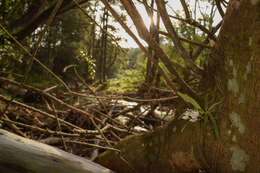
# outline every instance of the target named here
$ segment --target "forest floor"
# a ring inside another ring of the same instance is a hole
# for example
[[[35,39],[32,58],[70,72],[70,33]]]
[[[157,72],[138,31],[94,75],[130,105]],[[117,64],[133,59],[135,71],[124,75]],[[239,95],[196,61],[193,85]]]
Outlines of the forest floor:
[[[73,92],[69,92],[57,86],[49,87],[43,90],[38,90],[32,87],[30,88],[21,85],[26,92],[19,94],[15,94],[11,87],[4,87],[1,89],[0,102],[0,109],[1,113],[0,124],[0,128],[4,129],[28,138],[57,147],[66,151],[89,159],[94,159],[100,153],[106,150],[114,150],[113,146],[124,137],[131,135],[152,131],[168,122],[174,118],[175,112],[174,102],[178,99],[175,95],[169,93],[169,91],[155,90],[150,91],[151,95],[144,93],[144,87],[135,90],[121,91],[109,90],[105,87],[99,86],[99,90],[94,88],[80,84],[79,87],[73,89]],[[9,83],[19,87],[19,84]]]

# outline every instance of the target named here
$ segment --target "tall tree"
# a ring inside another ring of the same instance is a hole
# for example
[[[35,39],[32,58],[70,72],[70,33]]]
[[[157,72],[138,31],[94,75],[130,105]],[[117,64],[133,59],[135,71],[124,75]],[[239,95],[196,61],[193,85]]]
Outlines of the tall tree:
[[[97,75],[98,79],[100,82],[101,83],[106,81],[106,70],[107,52],[107,45],[108,39],[107,41],[108,24],[108,12],[106,8],[104,8],[103,13],[102,20],[101,18],[102,24],[102,28],[100,41],[100,45],[101,53],[99,57],[98,56],[97,67]]]

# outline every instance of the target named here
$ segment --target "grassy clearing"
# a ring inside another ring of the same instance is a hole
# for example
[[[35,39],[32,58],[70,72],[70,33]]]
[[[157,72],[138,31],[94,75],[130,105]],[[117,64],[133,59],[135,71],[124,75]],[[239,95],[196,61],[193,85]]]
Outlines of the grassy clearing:
[[[115,76],[117,77],[110,80],[109,80],[106,91],[109,92],[124,92],[133,91],[137,91],[139,87],[143,84],[144,80],[144,74],[140,71],[130,69],[132,70],[123,70]]]

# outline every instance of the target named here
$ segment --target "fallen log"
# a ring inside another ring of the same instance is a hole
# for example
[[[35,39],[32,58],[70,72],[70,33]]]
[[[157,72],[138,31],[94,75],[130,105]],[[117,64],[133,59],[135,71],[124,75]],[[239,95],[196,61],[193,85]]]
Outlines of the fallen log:
[[[52,173],[112,173],[114,172],[102,166],[88,160],[45,144],[18,136],[5,130],[0,129],[0,172],[7,173],[47,173],[45,172]]]

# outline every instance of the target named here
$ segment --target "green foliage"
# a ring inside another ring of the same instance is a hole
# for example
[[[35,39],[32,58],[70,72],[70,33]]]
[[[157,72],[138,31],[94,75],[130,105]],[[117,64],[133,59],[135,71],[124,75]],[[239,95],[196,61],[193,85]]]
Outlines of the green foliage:
[[[110,77],[111,76],[113,78],[118,78],[118,74],[122,74],[124,71],[125,70],[130,70],[139,71],[141,75],[145,73],[145,59],[143,53],[137,48],[132,48],[130,49],[125,49],[126,52],[127,50],[127,54],[123,53],[120,53],[118,56],[117,60],[112,68]]]
[[[3,40],[4,44],[0,44],[0,71],[6,72],[19,71],[19,69],[14,69],[17,67],[22,67],[21,65],[23,61],[23,55],[20,50],[12,46],[14,45],[8,40],[4,38],[6,38],[6,35],[2,35]],[[2,34],[0,31],[0,35]]]
[[[23,9],[24,4],[20,2],[18,1],[20,0],[2,0],[0,3],[0,19],[1,23],[5,23],[6,24],[11,21],[16,19],[18,16],[22,15],[25,11],[25,9]],[[16,7],[17,9],[14,8]]]
[[[65,13],[60,16],[56,17],[52,24],[48,29],[45,39],[42,41],[41,46],[38,51],[37,56],[41,62],[42,62],[46,65],[64,80],[69,81],[74,80],[74,74],[73,70],[69,70],[64,73],[63,70],[66,67],[72,64],[76,64],[79,68],[79,72],[87,80],[89,76],[93,77],[93,63],[88,59],[89,55],[86,56],[87,52],[85,51],[88,47],[87,41],[89,37],[88,36],[89,31],[91,26],[88,20],[82,13],[80,10],[72,10],[66,13]],[[48,75],[35,63],[32,68],[32,72],[44,75],[44,76]],[[35,37],[37,38],[40,32],[44,28],[40,27],[36,33],[35,31]],[[33,40],[34,45],[37,40]],[[92,73],[89,75],[88,73]],[[90,68],[87,67],[90,66]]]
[[[179,92],[176,93],[186,102],[192,104],[195,109],[199,111],[202,111],[203,110],[199,104],[198,104],[196,100],[189,96],[183,93]]]
[[[127,68],[131,69],[135,68],[136,62],[139,54],[141,53],[140,49],[134,48],[136,49],[130,49],[127,56],[128,63],[128,67]]]
[[[83,71],[88,74],[87,76],[87,80],[91,79],[92,80],[94,79],[96,70],[95,71],[96,67],[96,63],[95,65],[96,60],[93,58],[88,56],[86,52],[86,51],[81,50],[83,51],[80,51],[79,56],[77,58],[79,62],[81,72],[82,71]]]
[[[201,119],[202,117],[204,120],[204,125],[207,126],[208,122],[209,121],[210,121],[214,129],[215,137],[216,135],[217,140],[220,140],[220,135],[218,126],[216,120],[213,115],[212,113],[218,104],[222,103],[222,101],[212,104],[208,109],[207,95],[205,101],[205,106],[203,109],[200,105],[196,100],[189,96],[180,92],[176,93],[186,102],[192,104],[195,110],[199,111],[201,115]]]
[[[118,69],[113,77],[115,77],[109,81],[108,91],[111,92],[117,91],[120,92],[133,91],[137,91],[138,89],[143,83],[145,79],[145,66],[146,61],[144,56],[142,52],[138,48],[134,48],[129,50],[126,56],[120,57],[121,63],[117,65]]]
[[[137,70],[123,70],[115,76],[117,77],[109,81],[109,85],[107,89],[108,92],[122,92],[133,91],[137,91],[138,89],[144,81],[144,75],[141,71]]]
[[[212,30],[213,22],[216,10],[215,5],[210,8],[209,7],[209,2],[203,2],[197,1],[195,2],[197,7],[192,7],[188,5],[188,9],[192,18],[197,20],[198,23],[211,31]],[[173,23],[176,30],[176,31],[180,37],[193,41],[198,42],[202,42],[206,39],[207,34],[206,34],[196,27],[185,22],[176,22],[174,23]],[[166,37],[165,45],[163,45],[163,48],[166,53],[170,58],[173,61],[179,64],[184,67],[185,67],[185,63],[184,61],[179,55],[171,39],[167,38]],[[204,49],[201,53],[196,59],[195,63],[202,68],[204,67],[204,64],[206,64],[209,51],[208,49]],[[185,48],[190,55],[194,54],[198,48],[198,46],[194,45],[184,42],[182,42],[183,47]],[[179,17],[183,19],[183,14],[177,10],[175,14]],[[200,6],[201,2],[205,7],[206,5],[206,8],[201,8]]]
[[[101,48],[99,33],[100,32],[89,18],[84,15],[79,9],[72,9],[55,17],[55,18],[49,27],[44,38],[40,44],[36,57],[56,74],[66,81],[74,80],[74,72],[69,69],[66,73],[62,72],[64,68],[72,64],[76,64],[79,72],[84,79],[93,81],[96,71],[97,58],[100,57]],[[25,22],[31,22],[28,19],[41,9],[47,10],[57,2],[52,0],[35,1],[31,0],[24,1],[16,0],[4,0],[0,2],[0,22],[10,33],[14,35],[21,31],[27,23]],[[22,51],[20,52],[15,45],[15,44],[8,42],[8,37],[0,29],[0,71],[16,72],[23,73],[24,69],[27,65]],[[42,83],[37,79],[45,78],[42,80],[52,80],[52,77],[36,63],[34,63],[29,75],[29,82],[35,83],[36,81]],[[30,51],[34,48],[41,33],[46,25],[40,25],[22,44]],[[118,50],[114,51],[116,48],[114,42],[113,44],[109,37],[106,44],[108,49],[105,54],[107,57],[107,66],[112,66],[109,61],[115,57],[115,54],[120,54]],[[96,8],[97,3],[87,2],[85,8],[85,9],[89,15],[96,19]],[[112,25],[108,25],[107,28],[110,32],[117,32],[117,29]],[[108,71],[113,68],[107,67]],[[118,40],[121,38],[115,38]],[[115,70],[117,67],[113,67]]]

